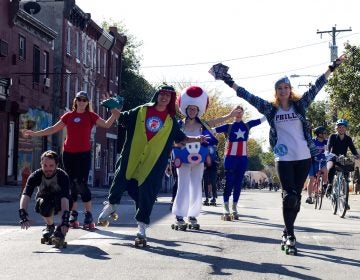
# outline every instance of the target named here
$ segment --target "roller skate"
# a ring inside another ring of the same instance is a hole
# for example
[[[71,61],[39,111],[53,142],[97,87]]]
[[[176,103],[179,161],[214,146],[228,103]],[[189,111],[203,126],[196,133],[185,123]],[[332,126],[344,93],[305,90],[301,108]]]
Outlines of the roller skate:
[[[232,221],[232,216],[230,215],[229,206],[229,202],[224,202],[224,212],[222,216],[221,215],[221,220],[226,221]]]
[[[183,218],[184,217],[179,216],[176,216],[176,220],[174,225],[173,223],[171,226],[171,228],[175,230],[179,230],[186,231],[187,227],[187,225]]]
[[[138,222],[138,231],[137,235],[135,239],[135,247],[139,247],[142,246],[143,248],[147,246],[147,244],[146,233],[145,233],[147,225],[146,224],[142,222]]]
[[[209,201],[207,197],[203,202],[204,207],[205,206],[209,206]]]
[[[189,221],[188,228],[191,229],[198,230],[200,229],[200,225],[197,223],[197,219],[194,217],[189,217],[188,220]]]
[[[281,250],[284,251],[285,249],[285,247],[287,239],[287,235],[284,233],[283,233],[281,241]]]
[[[75,229],[79,228],[80,225],[78,219],[77,221],[78,217],[78,212],[76,210],[72,210],[70,213],[70,217],[69,221],[70,227]]]
[[[59,226],[58,225],[55,231],[51,237],[51,241],[55,248],[61,248],[59,247],[66,248],[67,246],[67,242],[65,240],[65,236],[61,231],[61,227]]]
[[[296,238],[293,236],[288,236],[285,245],[285,253],[288,255],[297,255],[297,248],[295,246],[296,242]]]
[[[53,224],[51,225],[46,225],[46,226],[42,231],[42,233],[41,244],[45,244],[50,245],[52,244],[51,237],[53,234],[55,229],[55,225]]]
[[[214,198],[210,200],[210,205],[212,206],[216,206],[217,204],[216,203],[216,199]]]
[[[231,217],[232,220],[239,220],[239,216],[237,210],[237,202],[234,202],[232,206],[232,210]]]
[[[86,211],[85,214],[84,222],[83,225],[83,229],[88,230],[95,230],[95,223],[93,222],[93,218],[91,213],[90,211]]]
[[[98,225],[106,227],[109,225],[111,219],[115,221],[118,219],[118,215],[116,212],[116,205],[112,204],[108,203],[110,202],[105,201],[104,204],[105,205],[103,209],[98,218]]]

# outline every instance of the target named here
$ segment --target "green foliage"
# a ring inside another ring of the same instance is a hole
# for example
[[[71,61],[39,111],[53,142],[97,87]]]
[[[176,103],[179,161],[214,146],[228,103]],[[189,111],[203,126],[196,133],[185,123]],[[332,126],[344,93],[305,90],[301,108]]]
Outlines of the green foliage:
[[[262,149],[260,145],[256,140],[252,139],[248,139],[247,144],[248,161],[248,165],[247,170],[258,171],[260,171],[264,169],[264,166],[261,159]]]
[[[140,47],[142,46],[142,42],[137,40],[134,36],[129,33],[125,26],[122,22],[116,22],[111,19],[108,21],[103,20],[102,25],[103,29],[108,30],[110,26],[116,26],[119,32],[125,34],[127,38],[127,42],[124,49],[122,57],[121,82],[121,94],[124,98],[124,110],[128,110],[150,101],[155,91],[155,89],[139,74],[139,70],[141,62],[141,57],[139,53]]]
[[[326,88],[330,93],[330,101],[332,107],[336,113],[334,120],[337,118],[346,118],[349,122],[349,133],[355,138],[360,135],[360,100],[359,96],[360,92],[360,48],[357,46],[353,46],[347,43],[345,46],[345,54],[347,58],[345,62],[337,69],[335,71]]]
[[[307,112],[307,119],[310,121],[312,129],[314,129],[319,126],[325,126],[328,131],[332,131],[332,126],[333,128],[332,121],[333,111],[331,108],[329,101],[318,101],[312,103]]]

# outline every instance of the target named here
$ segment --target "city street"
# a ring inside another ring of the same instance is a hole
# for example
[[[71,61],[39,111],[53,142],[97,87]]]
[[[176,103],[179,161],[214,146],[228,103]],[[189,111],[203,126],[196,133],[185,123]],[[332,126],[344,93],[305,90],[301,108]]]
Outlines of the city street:
[[[322,210],[315,210],[313,205],[305,204],[304,193],[303,201],[296,225],[296,232],[298,252],[297,256],[286,255],[280,248],[280,242],[283,225],[282,221],[280,192],[270,192],[266,190],[246,190],[242,192],[239,204],[240,220],[229,222],[221,221],[222,206],[204,206],[199,219],[201,230],[175,231],[170,228],[174,218],[169,209],[170,196],[162,193],[154,207],[151,227],[147,229],[148,245],[145,249],[134,247],[134,237],[136,233],[136,225],[133,219],[134,207],[129,197],[125,196],[119,210],[119,220],[113,223],[107,228],[100,228],[93,232],[72,228],[67,235],[68,248],[57,249],[50,245],[42,245],[40,241],[43,224],[39,216],[29,209],[30,218],[34,220],[34,225],[27,231],[21,230],[18,224],[18,192],[6,187],[0,189],[0,247],[1,279],[161,279],[327,279],[356,279],[360,272],[360,195],[350,195],[350,210],[344,219],[332,214],[329,200],[325,199]],[[102,203],[106,196],[106,190],[93,190],[94,216],[97,217],[102,207]],[[79,220],[83,221],[83,213]]]

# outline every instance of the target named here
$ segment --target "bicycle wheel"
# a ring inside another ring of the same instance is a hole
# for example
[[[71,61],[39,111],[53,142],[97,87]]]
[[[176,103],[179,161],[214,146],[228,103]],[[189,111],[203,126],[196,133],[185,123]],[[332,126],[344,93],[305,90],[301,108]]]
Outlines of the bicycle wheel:
[[[334,215],[337,213],[337,200],[338,202],[337,195],[337,190],[338,186],[337,179],[337,175],[335,175],[333,182],[332,189],[331,198],[330,196],[332,211]]]
[[[318,209],[320,210],[322,206],[322,203],[324,195],[325,190],[324,189],[323,182],[323,178],[321,175],[319,178],[319,183],[318,181],[319,188],[318,188],[319,190],[318,195],[319,199],[318,197],[319,202]]]
[[[314,208],[317,209],[319,202],[319,194],[318,185],[318,181],[316,181],[314,185],[313,198],[314,204]]]
[[[342,175],[340,182],[339,190],[338,203],[338,213],[341,218],[343,218],[345,215],[347,210],[348,198],[349,192],[348,187],[348,183],[344,177]]]

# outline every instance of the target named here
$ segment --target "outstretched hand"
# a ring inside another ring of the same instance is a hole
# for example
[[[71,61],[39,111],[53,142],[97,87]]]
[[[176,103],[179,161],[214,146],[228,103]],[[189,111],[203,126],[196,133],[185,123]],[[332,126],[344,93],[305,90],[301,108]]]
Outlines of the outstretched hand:
[[[108,93],[102,95],[103,99],[100,103],[103,106],[107,108],[113,112],[112,110],[115,109],[121,110],[123,106],[124,100],[124,98],[118,95],[114,96],[116,97],[111,97]]]
[[[329,67],[330,71],[332,72],[346,60],[346,55],[344,54],[342,55],[334,61],[333,62]]]
[[[220,63],[213,65],[208,72],[217,80],[222,80],[228,85],[229,85],[231,88],[234,83],[234,82],[231,76],[227,72],[229,68],[229,67],[221,63]]]

